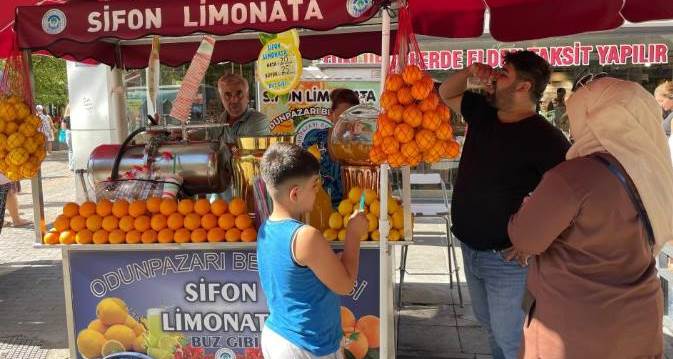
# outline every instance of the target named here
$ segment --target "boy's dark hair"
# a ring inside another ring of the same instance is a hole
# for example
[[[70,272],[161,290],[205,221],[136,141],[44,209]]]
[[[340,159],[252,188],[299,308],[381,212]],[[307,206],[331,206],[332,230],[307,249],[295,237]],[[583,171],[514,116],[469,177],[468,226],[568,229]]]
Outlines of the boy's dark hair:
[[[312,154],[298,146],[293,144],[280,142],[272,145],[266,150],[261,161],[261,169],[262,177],[266,184],[273,188],[277,188],[291,179],[309,177],[318,174],[320,166],[318,161]]]
[[[330,95],[330,99],[332,103],[331,108],[332,112],[336,109],[339,104],[343,103],[347,103],[353,106],[360,104],[359,97],[357,93],[352,90],[344,88],[338,88],[331,91]]]
[[[551,70],[549,63],[534,52],[525,50],[527,51],[517,51],[507,53],[504,57],[504,62],[512,65],[516,71],[518,80],[531,82],[530,98],[533,103],[537,103],[542,97],[544,91],[550,80]]]

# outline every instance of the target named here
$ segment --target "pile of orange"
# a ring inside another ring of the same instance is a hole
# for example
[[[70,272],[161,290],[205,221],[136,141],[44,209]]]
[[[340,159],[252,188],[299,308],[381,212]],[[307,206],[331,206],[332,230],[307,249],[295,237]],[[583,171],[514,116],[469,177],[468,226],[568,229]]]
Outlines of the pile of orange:
[[[448,107],[441,102],[431,77],[416,65],[406,65],[400,74],[393,73],[386,77],[385,88],[380,100],[382,111],[377,122],[377,129],[373,137],[373,146],[369,155],[372,162],[376,164],[387,163],[394,167],[405,165],[417,166],[421,161],[431,164],[436,162],[443,158],[456,158],[460,151],[460,147],[453,137],[453,130],[450,123],[451,113]]]
[[[20,97],[13,96],[0,99],[0,172],[12,181],[30,178],[36,175],[41,165],[42,160],[46,157],[45,144],[45,137],[39,130],[41,121],[37,116],[32,114],[28,105]]]
[[[97,202],[71,203],[65,204],[62,212],[53,223],[53,227],[44,237],[44,244],[113,244],[215,242],[255,242],[258,234],[248,213],[245,201],[236,197],[229,202],[219,199],[211,203],[208,199],[185,199],[178,201],[174,199],[153,197],[146,200],[135,200],[130,202],[122,199],[113,202],[103,198]]]

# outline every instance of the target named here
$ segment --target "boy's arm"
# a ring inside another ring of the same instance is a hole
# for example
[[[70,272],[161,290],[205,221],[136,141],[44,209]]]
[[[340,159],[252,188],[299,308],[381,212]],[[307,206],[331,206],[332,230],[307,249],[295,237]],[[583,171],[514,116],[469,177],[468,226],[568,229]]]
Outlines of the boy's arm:
[[[293,251],[297,262],[310,268],[323,283],[331,290],[340,295],[346,295],[352,291],[358,274],[360,243],[360,239],[367,230],[367,219],[362,213],[358,213],[349,221],[343,254],[339,258],[330,247],[329,243],[317,229],[306,225],[299,231],[293,244]]]

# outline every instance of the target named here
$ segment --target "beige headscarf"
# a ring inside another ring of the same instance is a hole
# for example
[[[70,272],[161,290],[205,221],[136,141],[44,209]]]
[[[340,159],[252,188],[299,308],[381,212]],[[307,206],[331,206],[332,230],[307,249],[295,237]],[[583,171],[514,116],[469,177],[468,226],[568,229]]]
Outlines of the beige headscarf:
[[[661,126],[662,110],[652,95],[637,83],[606,77],[591,82],[585,87],[580,88],[567,102],[567,112],[569,117],[571,134],[575,141],[565,157],[569,159],[585,156],[597,152],[609,152],[619,161],[633,181],[639,193],[649,217],[654,233],[656,245],[654,253],[658,253],[666,242],[673,240],[673,165],[666,137]]]

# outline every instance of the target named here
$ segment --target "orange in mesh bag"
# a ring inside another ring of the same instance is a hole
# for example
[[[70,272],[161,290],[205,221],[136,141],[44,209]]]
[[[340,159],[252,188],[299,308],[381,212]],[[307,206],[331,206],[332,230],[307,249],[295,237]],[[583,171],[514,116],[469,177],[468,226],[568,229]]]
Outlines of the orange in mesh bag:
[[[430,164],[438,161],[442,158],[456,158],[459,153],[459,145],[453,138],[448,109],[440,100],[432,79],[425,70],[426,66],[412,27],[411,15],[408,8],[400,8],[396,42],[394,52],[398,55],[393,58],[387,75],[381,100],[382,113],[379,119],[369,160],[376,164],[387,163],[394,167],[405,165],[416,166],[421,160]],[[435,148],[435,133],[438,129],[441,134],[442,146]]]
[[[33,104],[27,63],[18,49],[14,40],[12,53],[6,60],[0,83],[0,172],[12,181],[30,178],[36,175],[46,154],[45,145],[46,139],[40,130],[41,121],[39,117],[32,113]]]

